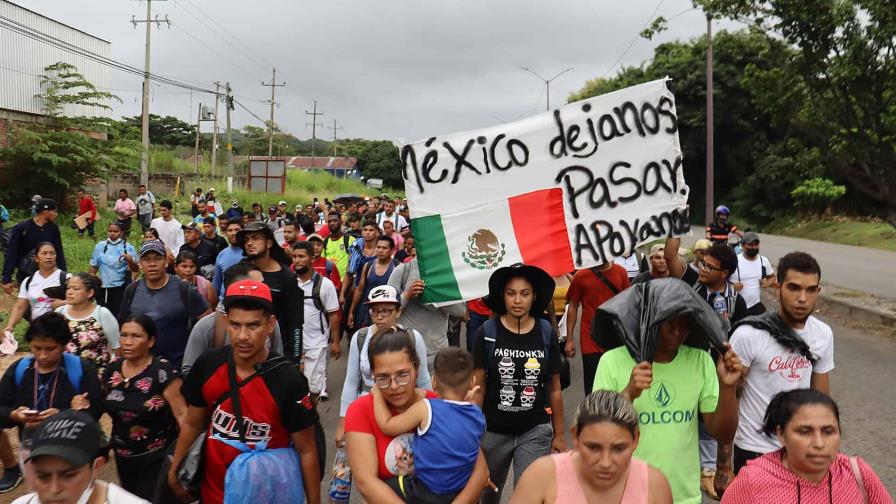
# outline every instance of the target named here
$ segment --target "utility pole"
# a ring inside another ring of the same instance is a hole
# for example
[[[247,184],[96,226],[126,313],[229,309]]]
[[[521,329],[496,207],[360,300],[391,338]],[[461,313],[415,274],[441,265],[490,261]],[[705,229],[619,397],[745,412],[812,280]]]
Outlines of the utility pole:
[[[316,151],[315,153],[316,137],[316,129],[318,126],[323,127],[323,124],[317,123],[317,116],[325,114],[321,112],[317,112],[317,101],[315,100],[313,104],[313,112],[305,111],[306,115],[312,116],[312,120],[311,124],[306,123],[306,127],[310,125],[312,128],[312,164],[311,168],[314,169],[315,165]]]
[[[232,177],[234,174],[234,167],[232,147],[231,116],[231,112],[234,108],[233,102],[232,91],[228,81],[225,85],[226,99],[225,97],[226,125],[226,144],[228,156],[228,175]]]
[[[706,195],[705,218],[707,223],[713,222],[714,217],[714,121],[713,98],[713,58],[711,17],[707,15],[707,39],[706,70],[707,77],[706,98],[707,119],[706,144]]]
[[[539,74],[527,67],[522,67],[520,68],[534,75],[544,82],[546,86],[546,93],[547,97],[546,102],[546,110],[550,112],[550,83],[557,78],[565,73],[573,70],[573,68],[568,68],[560,72],[554,76],[549,79],[544,78]]]
[[[334,118],[333,122],[333,126],[329,129],[333,129],[333,141],[334,155],[333,153],[334,158],[337,157],[337,130],[341,130],[343,129],[342,125],[337,127],[337,122]]]
[[[273,68],[271,84],[269,84],[262,82],[263,86],[271,87],[271,93],[270,104],[271,108],[270,113],[269,136],[268,157],[272,157],[272,151],[274,128],[274,109],[276,104],[275,99],[275,91],[276,87],[282,87],[286,85],[285,82],[278,84],[276,81],[276,69]]]
[[[218,116],[220,97],[219,93],[220,83],[216,81],[214,84],[216,88],[215,99],[214,119],[213,126],[212,146],[211,155],[211,160],[210,175],[214,176],[216,171],[217,144],[218,126]]]
[[[334,163],[335,165],[337,154],[337,142],[338,138],[337,135],[337,131],[343,129],[342,125],[337,127],[337,122],[334,118],[333,122],[333,126],[331,128],[333,131],[333,153]],[[345,179],[345,171],[343,168],[342,174]],[[336,171],[334,166],[334,176]]]
[[[202,108],[202,104],[200,102],[199,104],[197,116],[195,149],[194,154],[196,175],[200,174],[199,173],[199,151],[200,133]]]
[[[157,14],[154,20],[151,17],[151,0],[146,0],[147,7],[146,18],[142,20],[138,20],[133,15],[131,22],[136,30],[138,23],[146,23],[145,48],[145,59],[144,78],[142,94],[142,150],[140,172],[140,180],[143,185],[148,183],[149,130],[149,102],[150,82],[151,24],[155,23],[158,30],[162,23],[167,23],[170,29],[170,22],[166,14],[165,19],[160,19]]]

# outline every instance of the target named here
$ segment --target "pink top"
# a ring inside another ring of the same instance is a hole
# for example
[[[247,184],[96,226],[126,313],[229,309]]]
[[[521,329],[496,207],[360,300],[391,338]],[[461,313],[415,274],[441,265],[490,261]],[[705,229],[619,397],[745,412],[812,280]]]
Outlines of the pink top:
[[[804,504],[853,503],[860,504],[864,501],[847,455],[840,453],[829,469],[824,479],[816,484],[799,477],[785,467],[782,462],[782,451],[778,450],[764,455],[748,462],[733,481],[723,495],[722,504],[752,504],[770,502],[800,502]],[[857,462],[868,497],[868,504],[893,504],[893,501],[880,479],[867,463],[857,456]]]
[[[589,504],[581,487],[572,460],[572,451],[552,455],[555,467],[557,493],[555,503],[572,504]],[[646,504],[648,495],[648,463],[632,457],[623,495],[620,504]]]
[[[208,294],[211,283],[204,277],[200,275],[195,275],[196,286],[197,290],[204,299],[208,299]]]

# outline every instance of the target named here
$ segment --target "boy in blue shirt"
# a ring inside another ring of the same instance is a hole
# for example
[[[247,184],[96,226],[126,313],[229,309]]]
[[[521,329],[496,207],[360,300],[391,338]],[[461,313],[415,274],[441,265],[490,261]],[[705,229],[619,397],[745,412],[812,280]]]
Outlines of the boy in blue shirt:
[[[485,418],[480,408],[468,400],[475,384],[473,356],[465,350],[457,347],[446,347],[437,353],[434,360],[433,388],[440,398],[436,400],[425,399],[416,403],[403,413],[393,416],[378,386],[371,388],[374,399],[374,412],[380,430],[387,436],[397,436],[416,428],[413,446],[415,473],[390,479],[386,482],[406,502],[450,503],[466,485],[473,471],[480,449],[480,442],[485,430]]]

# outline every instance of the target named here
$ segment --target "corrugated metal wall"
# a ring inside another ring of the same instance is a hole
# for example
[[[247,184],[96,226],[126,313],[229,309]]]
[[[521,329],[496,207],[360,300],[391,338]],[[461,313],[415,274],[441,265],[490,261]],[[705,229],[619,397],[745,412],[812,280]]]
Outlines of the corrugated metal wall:
[[[41,99],[34,97],[42,92],[40,82],[46,66],[62,61],[76,66],[81,74],[103,92],[110,88],[110,68],[99,63],[32,39],[0,26],[0,108],[37,114],[43,113]],[[4,0],[0,0],[0,16],[13,20],[37,31],[104,57],[111,57],[111,44],[92,36]],[[109,112],[98,108],[82,106],[68,106],[64,113],[69,116],[108,116]]]

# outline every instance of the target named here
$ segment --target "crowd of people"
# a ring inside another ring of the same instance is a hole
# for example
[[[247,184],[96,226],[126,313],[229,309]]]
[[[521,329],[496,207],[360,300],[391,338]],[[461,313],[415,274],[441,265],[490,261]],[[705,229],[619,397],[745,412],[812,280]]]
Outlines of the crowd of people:
[[[0,381],[0,462],[0,493],[26,482],[32,492],[15,503],[328,502],[348,502],[353,490],[367,502],[500,503],[513,468],[512,503],[700,503],[704,492],[724,502],[893,503],[885,487],[866,461],[840,453],[840,420],[828,377],[834,366],[833,330],[813,315],[822,269],[810,254],[794,251],[773,264],[759,253],[760,236],[734,228],[724,207],[690,252],[675,237],[609,262],[553,278],[534,265],[499,266],[489,277],[487,297],[437,308],[420,300],[427,286],[418,267],[406,199],[383,197],[265,206],[233,200],[225,209],[212,187],[190,195],[191,218],[177,221],[172,200],[159,200],[141,185],[135,203],[122,188],[103,239],[95,243],[87,271],[68,273],[55,200],[36,198],[32,217],[12,227],[3,269],[3,290],[19,295],[4,329],[6,340],[24,319],[30,354],[12,362]],[[326,439],[316,408],[332,394],[339,394],[339,421],[332,439]],[[88,193],[77,191],[81,235],[95,238],[96,207]],[[636,338],[626,336],[626,321],[606,325],[610,307],[621,304],[643,324]],[[328,382],[328,363],[346,358],[346,375],[342,384]],[[96,480],[96,472],[114,456],[118,484]],[[586,397],[579,405],[563,404],[563,388],[582,386]],[[570,360],[580,357],[585,383],[569,384]],[[777,306],[767,310],[760,293],[773,287]],[[336,448],[335,465],[325,466],[327,447]],[[104,433],[98,422],[103,414],[111,418],[111,430]],[[566,433],[564,412],[574,410],[571,432]]]

